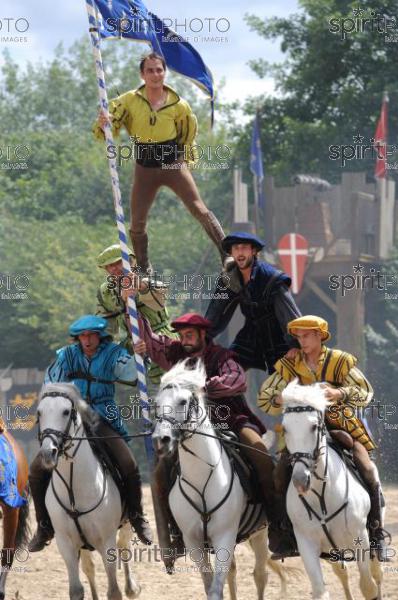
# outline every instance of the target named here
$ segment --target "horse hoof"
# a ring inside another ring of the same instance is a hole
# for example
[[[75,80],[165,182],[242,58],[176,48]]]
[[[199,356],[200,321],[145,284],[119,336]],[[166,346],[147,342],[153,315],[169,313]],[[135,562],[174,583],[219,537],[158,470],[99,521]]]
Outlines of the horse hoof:
[[[125,589],[125,593],[127,597],[133,599],[138,597],[141,593],[142,589],[140,585],[138,583],[137,586],[135,590],[132,588]]]

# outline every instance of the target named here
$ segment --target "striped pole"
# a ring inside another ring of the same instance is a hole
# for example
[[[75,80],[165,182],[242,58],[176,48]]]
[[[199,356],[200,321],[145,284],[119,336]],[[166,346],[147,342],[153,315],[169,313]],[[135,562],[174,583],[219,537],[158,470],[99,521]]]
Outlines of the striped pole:
[[[86,0],[86,5],[89,23],[89,31],[93,49],[100,103],[100,107],[107,117],[108,121],[104,129],[106,147],[115,146],[110,122],[105,77],[100,48],[100,41],[96,11],[92,0]],[[125,275],[131,272],[124,214],[121,197],[118,172],[115,158],[108,157],[108,162],[112,185],[112,191],[122,259],[123,271]],[[134,354],[138,376],[138,384],[141,408],[145,426],[149,428],[152,424],[149,413],[149,406],[144,363],[142,355]],[[132,335],[133,345],[137,342],[139,338],[138,315],[134,296],[129,296],[127,303]],[[147,458],[152,467],[154,455],[151,436],[145,436],[145,443]]]

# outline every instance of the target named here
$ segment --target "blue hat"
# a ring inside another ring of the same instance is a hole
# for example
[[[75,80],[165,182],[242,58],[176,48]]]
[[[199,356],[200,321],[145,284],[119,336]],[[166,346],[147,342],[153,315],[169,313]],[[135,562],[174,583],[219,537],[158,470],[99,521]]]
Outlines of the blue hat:
[[[90,331],[95,332],[99,334],[101,338],[111,335],[105,331],[108,325],[107,320],[101,317],[93,315],[84,315],[78,319],[70,325],[69,330],[70,335],[75,337],[79,335],[85,331]]]
[[[263,249],[266,244],[256,236],[252,234],[244,232],[233,232],[225,237],[221,242],[223,250],[228,253],[230,253],[232,244],[243,243],[251,244],[259,250],[259,251]]]

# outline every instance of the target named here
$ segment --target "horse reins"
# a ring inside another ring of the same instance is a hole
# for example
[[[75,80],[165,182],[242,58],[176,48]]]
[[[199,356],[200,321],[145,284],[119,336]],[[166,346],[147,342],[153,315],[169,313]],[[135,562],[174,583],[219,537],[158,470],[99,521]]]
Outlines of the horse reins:
[[[77,510],[75,504],[75,497],[73,489],[74,459],[81,444],[85,437],[76,438],[68,434],[72,423],[76,428],[77,418],[77,412],[72,398],[64,392],[46,392],[41,398],[48,397],[63,397],[69,400],[72,406],[68,422],[64,431],[60,431],[49,428],[47,428],[41,432],[39,423],[38,438],[41,444],[45,438],[49,437],[57,447],[59,457],[64,455],[66,460],[70,461],[69,480],[69,484],[55,466],[54,471],[58,476],[65,486],[67,491],[71,508],[67,507],[60,498],[55,489],[53,477],[51,479],[52,490],[58,503],[73,520],[80,536],[84,548],[91,550],[95,549],[88,541],[83,531],[79,522],[79,518],[92,512],[101,504],[105,496],[107,484],[107,479],[104,466],[100,463],[103,477],[103,487],[100,499],[94,506],[87,510],[83,511]],[[67,452],[73,446],[73,442],[79,440],[71,456]],[[68,439],[71,442],[67,448],[63,446]],[[74,433],[76,434],[81,428],[81,424]]]
[[[185,434],[178,442],[184,450],[205,464],[210,467],[210,472],[202,490],[201,490],[181,476],[180,471],[178,474],[178,484],[182,495],[200,516],[203,523],[203,527],[204,545],[205,549],[209,549],[208,524],[213,513],[217,511],[226,501],[230,495],[232,490],[234,479],[234,471],[232,458],[229,461],[231,472],[230,483],[227,491],[223,498],[218,502],[216,506],[209,510],[207,506],[205,495],[206,489],[214,473],[221,461],[224,450],[223,446],[219,437],[207,434],[203,434],[218,441],[220,446],[220,456],[216,464],[212,464],[208,462],[184,445],[184,441],[193,437],[194,434],[202,434],[201,432],[190,429],[185,429],[180,426],[188,424],[192,411],[192,407],[197,410],[198,406],[198,399],[195,393],[192,393],[188,406],[188,415],[186,419],[181,422],[174,418],[167,416],[157,417],[158,422],[164,421],[168,422],[174,426],[178,425],[178,430]],[[202,509],[191,499],[182,487],[182,482],[191,487],[200,497],[202,504]],[[197,423],[196,427],[198,427],[204,422],[207,417],[206,412],[203,419]],[[171,384],[162,389],[173,388]]]
[[[322,482],[322,489],[320,494],[311,487],[311,491],[317,496],[320,505],[321,515],[317,513],[304,497],[302,494],[297,494],[307,511],[309,519],[312,520],[313,514],[319,522],[328,540],[331,544],[332,548],[337,548],[332,536],[328,529],[327,524],[338,515],[341,511],[345,509],[348,503],[348,470],[344,458],[343,461],[345,468],[346,483],[345,498],[343,504],[332,514],[327,517],[327,509],[325,499],[325,494],[328,476],[328,469],[329,455],[327,443],[321,447],[320,443],[326,432],[326,428],[324,420],[323,412],[311,406],[298,406],[294,407],[287,407],[283,413],[316,412],[318,416],[316,444],[312,453],[299,452],[289,453],[292,466],[294,467],[297,462],[302,462],[310,471],[315,478]],[[325,466],[322,478],[316,472],[317,464],[323,448],[325,448]],[[312,468],[305,460],[313,460]]]

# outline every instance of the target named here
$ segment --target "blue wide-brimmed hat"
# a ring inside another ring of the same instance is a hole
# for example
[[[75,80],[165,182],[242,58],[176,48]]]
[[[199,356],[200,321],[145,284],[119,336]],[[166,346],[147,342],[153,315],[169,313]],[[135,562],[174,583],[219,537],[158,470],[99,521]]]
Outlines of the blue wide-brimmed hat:
[[[101,338],[109,336],[109,333],[105,331],[108,325],[108,321],[101,317],[94,315],[84,315],[78,319],[70,325],[69,330],[70,335],[74,337],[79,335],[85,331],[91,331],[99,334]]]
[[[256,236],[252,234],[244,232],[233,232],[225,237],[221,242],[223,250],[228,253],[230,253],[231,249],[232,244],[243,243],[251,244],[260,251],[265,247],[265,243]]]

